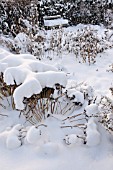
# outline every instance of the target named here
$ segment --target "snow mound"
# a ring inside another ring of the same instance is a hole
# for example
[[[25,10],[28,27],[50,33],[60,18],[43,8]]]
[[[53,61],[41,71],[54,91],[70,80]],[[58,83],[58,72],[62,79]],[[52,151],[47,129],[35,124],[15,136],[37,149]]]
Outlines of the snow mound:
[[[7,130],[0,133],[0,144],[5,146],[6,148],[6,140],[9,133]]]
[[[92,130],[95,129],[93,130],[97,130],[97,125],[95,121],[95,117],[94,119],[93,117],[89,119],[87,125],[87,130],[90,130],[88,129]]]
[[[21,146],[21,142],[18,138],[18,137],[12,134],[11,134],[9,135],[8,136],[6,141],[6,145],[8,149],[15,149]]]
[[[40,152],[44,153],[46,155],[50,156],[54,156],[59,152],[60,148],[58,143],[52,142],[48,142],[44,144],[43,144],[41,148],[40,147]]]
[[[69,134],[71,135],[67,135],[64,140],[65,140],[66,144],[71,145],[77,144],[81,143],[81,139],[76,136],[78,135],[74,134]]]
[[[0,48],[0,59],[2,59],[6,56],[10,54],[11,53],[2,48]]]
[[[100,144],[101,140],[101,136],[98,130],[98,128],[94,118],[93,118],[89,119],[89,120],[87,124],[86,134],[87,134],[86,138],[87,144],[86,142],[87,146],[95,146]]]
[[[57,68],[47,64],[37,61],[33,61],[31,62],[30,60],[29,67],[31,68],[32,72],[45,72],[50,70],[53,71],[57,71]]]
[[[7,68],[4,73],[4,80],[7,85],[14,85],[16,82],[16,85],[21,85],[19,84],[23,83],[27,76],[28,72],[29,71],[24,68],[19,66],[20,67],[15,67]]]
[[[40,72],[36,74],[36,79],[38,79],[42,87],[42,88],[47,87],[54,87],[55,84],[59,84],[64,87],[66,86],[67,81],[66,74],[62,72],[46,71],[48,72]]]
[[[28,131],[26,135],[26,139],[29,144],[36,144],[40,138],[41,136],[41,130],[40,130],[34,126],[31,126]]]
[[[99,113],[98,105],[96,104],[91,104],[87,106],[86,105],[85,109],[87,116],[91,116],[95,115]]]
[[[16,127],[13,127],[11,131],[10,130],[6,140],[6,145],[8,149],[15,149],[21,146],[21,140],[19,138],[19,132],[20,131],[16,130],[21,128],[17,125]]]
[[[20,124],[16,124],[12,129],[12,130],[16,130],[19,131],[24,127]]]
[[[94,130],[92,130],[94,131],[91,130],[87,131],[87,136],[86,140],[87,142],[87,146],[95,146],[100,144],[101,138],[100,133],[98,131]]]

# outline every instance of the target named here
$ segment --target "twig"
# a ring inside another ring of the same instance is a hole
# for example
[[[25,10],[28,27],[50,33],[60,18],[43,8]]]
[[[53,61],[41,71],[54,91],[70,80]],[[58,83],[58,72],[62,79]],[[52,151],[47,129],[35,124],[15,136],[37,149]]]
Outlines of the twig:
[[[43,124],[39,124],[41,125],[34,126],[37,128],[41,126],[47,127],[47,125]]]
[[[70,128],[82,126],[85,126],[83,128],[87,127],[83,124],[76,124],[78,125],[70,126],[61,126],[61,128]],[[81,127],[81,128],[82,128],[83,127]]]
[[[6,117],[4,116],[8,117],[8,115],[0,114],[0,116],[3,116]]]

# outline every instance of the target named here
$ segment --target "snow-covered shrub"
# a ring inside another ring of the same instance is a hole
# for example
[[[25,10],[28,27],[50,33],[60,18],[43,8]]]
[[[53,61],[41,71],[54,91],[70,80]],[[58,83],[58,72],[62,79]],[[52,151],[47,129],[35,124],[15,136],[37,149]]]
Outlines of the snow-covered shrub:
[[[108,130],[111,134],[113,130],[113,103],[112,99],[109,99],[111,98],[104,96],[106,97],[102,97],[99,105],[100,111],[100,120],[99,118],[100,123],[106,128],[104,129]]]
[[[96,57],[98,53],[101,53],[107,49],[112,48],[113,44],[112,40],[110,40],[110,37],[112,37],[112,31],[111,31],[108,29],[104,29],[103,33],[104,34],[100,35],[99,29],[96,28],[91,26],[81,26],[83,27],[74,31],[65,30],[65,32],[63,28],[56,29],[52,29],[50,33],[46,37],[45,45],[45,49],[46,53],[44,54],[48,53],[48,55],[50,55],[54,57],[55,54],[59,56],[60,58],[64,53],[65,55],[69,54],[73,54],[77,58],[79,62],[84,63],[94,64],[96,61]]]
[[[90,86],[86,86],[86,84],[82,84],[78,85],[77,86],[72,88],[66,87],[67,81],[66,73],[60,72],[53,66],[48,65],[36,60],[34,56],[29,54],[20,54],[22,55],[17,54],[15,55],[5,51],[6,50],[1,50],[0,67],[1,78],[0,80],[1,92],[2,96],[7,97],[11,97],[11,102],[10,102],[13,109],[17,109],[22,111],[20,112],[25,116],[26,120],[32,122],[30,123],[35,124],[37,120],[40,121],[43,119],[46,113],[63,114],[70,113],[79,107],[83,107],[82,106],[85,102],[86,101],[92,100],[92,89]]]
[[[0,38],[0,44],[7,49],[12,52],[14,51],[14,44],[12,39],[11,38],[7,38],[7,37],[1,35]]]
[[[49,58],[47,59],[52,59],[56,54],[58,57],[62,57],[64,55],[71,54],[75,55],[75,56],[79,62],[89,63],[89,65],[96,62],[96,58],[97,54],[102,52],[107,49],[113,47],[113,42],[109,39],[112,35],[112,30],[110,34],[110,31],[105,29],[105,31],[103,37],[99,35],[98,31],[93,28],[89,27],[84,27],[75,31],[66,31],[61,27],[58,29],[54,29],[49,32],[46,32],[48,31],[43,29],[39,30],[39,29],[36,25],[32,28],[30,27],[28,23],[27,22],[28,27],[27,30],[21,30],[21,32],[17,34],[16,34],[14,39],[2,36],[1,36],[0,40],[2,45],[3,46],[7,47],[11,52],[20,54],[23,53],[29,53],[34,55],[39,60],[45,57]],[[31,29],[35,31],[32,32]]]
[[[88,146],[95,146],[101,143],[101,137],[98,126],[100,118],[100,114],[98,113],[95,119],[95,110],[93,106],[92,108],[92,104],[87,106],[87,108],[90,108],[86,110],[89,111],[90,109],[90,116],[88,111],[86,115],[86,112],[75,114],[72,116],[70,116],[63,120],[63,126],[62,124],[61,128],[69,128],[73,129],[77,128],[77,133],[67,135],[64,139],[65,143],[68,145],[72,145],[72,146],[76,144],[86,144]]]
[[[60,58],[63,52],[62,50],[63,48],[62,47],[63,43],[62,45],[63,39],[63,32],[64,34],[63,29],[64,28],[60,27],[57,29],[53,28],[50,33],[48,37],[48,35],[46,36],[46,40],[44,44],[45,48],[45,52],[50,56],[50,53],[53,58],[55,54],[59,56]]]
[[[56,89],[57,98],[61,93],[62,88],[66,86],[67,81],[66,74],[62,72],[60,72],[53,66],[37,61],[33,55],[27,54],[15,55],[10,53],[6,54],[4,49],[1,55],[0,63],[1,67],[0,66],[1,80],[1,90],[2,94],[4,97],[13,96],[12,104],[13,108],[20,110],[23,110],[25,116],[30,120],[30,118],[35,117],[36,120],[41,121],[41,120],[44,116],[45,111],[49,109],[50,109],[50,105],[51,101],[49,101],[53,98],[52,95]],[[51,110],[52,112],[53,108],[51,105]],[[52,104],[54,105],[55,99]]]
[[[93,33],[93,32],[90,28],[86,28],[86,30],[83,30],[83,31],[79,38],[80,46],[80,54],[82,58],[83,62],[84,64],[84,62],[88,62],[90,65],[90,63],[94,63],[97,61],[95,60],[97,53],[97,44],[98,40],[97,39]]]
[[[100,36],[97,34],[97,30],[93,29],[90,28],[92,27],[85,27],[83,28],[78,30],[74,32],[68,32],[63,35],[63,40],[62,45],[63,43],[62,50],[62,51],[66,51],[75,55],[80,61],[84,63],[88,62],[89,64],[94,63],[96,62],[96,58],[97,54],[104,51],[105,49],[110,48],[110,44],[113,44],[111,43],[109,44],[107,40],[108,39],[104,39],[98,37]]]
[[[74,103],[76,103],[76,105],[81,105],[81,107],[84,103],[86,99],[87,100],[89,104],[90,104],[90,103],[93,99],[94,95],[94,91],[92,87],[89,85],[85,83],[82,83],[78,84],[74,81],[71,82],[70,80],[67,84],[66,92],[67,98],[68,98]]]
[[[19,35],[18,33],[14,39],[14,49],[18,55],[18,53],[21,54],[19,53],[24,53],[28,52],[30,44],[31,44],[31,41],[29,37],[24,33],[19,33]]]
[[[31,29],[25,31],[25,30],[20,31],[20,33],[16,34],[14,38],[10,36],[6,36],[2,35],[0,38],[0,44],[4,47],[8,49],[9,51],[14,53],[19,54],[29,53],[35,56],[36,56],[37,59],[42,59],[45,54],[45,36],[43,32],[44,32],[44,30],[40,30],[37,28],[33,28],[35,29],[35,33],[33,34],[31,30]]]

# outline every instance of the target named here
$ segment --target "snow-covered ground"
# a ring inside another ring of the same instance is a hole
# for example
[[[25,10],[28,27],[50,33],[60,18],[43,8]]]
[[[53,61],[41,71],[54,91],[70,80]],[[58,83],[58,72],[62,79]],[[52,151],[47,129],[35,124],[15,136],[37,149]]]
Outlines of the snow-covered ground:
[[[53,114],[41,122],[42,125],[38,124],[34,126],[24,122],[27,122],[23,116],[19,116],[20,112],[15,110],[7,110],[0,107],[0,114],[6,115],[8,116],[4,116],[0,115],[0,169],[5,170],[64,170],[62,169],[69,170],[113,170],[113,136],[107,132],[103,126],[97,121],[97,118],[90,118],[87,123],[86,136],[87,143],[85,145],[82,138],[77,138],[84,135],[80,128],[74,127],[73,128],[67,127],[63,128],[63,126],[68,126],[72,124],[67,120],[66,119],[67,116],[77,115],[85,110],[88,116],[98,114],[98,106],[94,104],[87,106],[82,97],[82,93],[78,92],[74,92],[73,94],[78,95],[75,100],[79,100],[84,105],[72,113],[72,115],[57,115]],[[4,70],[6,83],[11,84],[9,79],[9,75],[16,66],[26,70],[25,77],[30,77],[31,73],[37,83],[38,79],[39,81],[41,88],[46,79],[44,76],[42,83],[41,82],[36,75],[51,70],[56,72],[52,78],[53,82],[57,81],[62,82],[66,82],[65,77],[63,72],[59,80],[57,77],[57,69],[63,69],[67,76],[68,82],[68,86],[74,86],[82,83],[91,86],[94,90],[95,97],[106,96],[110,97],[113,101],[113,97],[110,92],[109,88],[113,86],[113,73],[109,71],[110,66],[113,62],[113,49],[109,49],[104,52],[97,55],[96,63],[90,65],[86,63],[82,64],[74,57],[76,56],[66,54],[61,57],[55,56],[51,61],[43,57],[43,64],[40,63],[33,58],[31,63],[31,55],[25,59],[22,54],[18,60],[14,61],[14,56],[11,57],[12,61],[9,62],[8,58],[4,58],[8,55],[7,51],[4,55],[0,50],[1,55],[0,62],[1,60],[0,70]],[[10,74],[10,78],[13,80],[21,80],[20,84],[21,83],[25,83],[19,75],[21,73],[19,72],[16,79],[13,74]],[[30,94],[26,94],[23,96],[25,92],[20,96],[24,97]],[[68,95],[72,97],[72,91]],[[74,122],[72,125],[76,125],[78,122]],[[35,71],[39,71],[39,73],[34,73]],[[35,61],[35,66],[33,61]]]

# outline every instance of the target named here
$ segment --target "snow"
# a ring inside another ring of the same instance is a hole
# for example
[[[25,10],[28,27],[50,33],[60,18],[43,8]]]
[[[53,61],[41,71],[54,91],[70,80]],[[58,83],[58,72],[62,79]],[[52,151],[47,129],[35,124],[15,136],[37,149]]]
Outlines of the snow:
[[[93,130],[91,131],[96,130],[97,130],[97,125],[94,118],[90,118],[88,121],[87,126],[87,130]]]
[[[6,145],[8,149],[15,149],[21,146],[21,142],[16,135],[12,134],[9,134],[6,141]]]
[[[6,145],[8,149],[15,149],[21,146],[21,142],[18,137],[19,137],[19,133],[20,125],[16,124],[18,125],[15,126],[10,130],[6,140]]]
[[[11,169],[20,170],[57,170],[68,169],[75,170],[89,170],[93,169],[98,170],[113,170],[113,136],[106,131],[103,126],[99,123],[97,118],[92,118],[99,115],[99,106],[100,100],[94,102],[92,99],[108,95],[113,100],[113,96],[110,93],[109,89],[113,84],[113,73],[106,71],[110,64],[113,63],[113,56],[112,58],[113,49],[106,50],[105,52],[97,55],[95,64],[89,66],[87,63],[81,64],[72,54],[64,55],[60,58],[54,54],[53,60],[47,60],[45,57],[42,62],[37,61],[34,56],[28,54],[14,55],[0,48],[0,72],[4,72],[4,80],[8,85],[17,83],[18,87],[14,94],[16,106],[19,109],[23,107],[22,101],[25,96],[29,97],[34,93],[38,93],[44,87],[48,85],[52,87],[57,82],[64,86],[68,85],[69,95],[70,97],[77,96],[75,99],[83,104],[79,109],[75,110],[72,114],[68,115],[70,117],[84,112],[84,108],[86,110],[86,114],[88,115],[87,122],[83,120],[76,120],[84,118],[82,114],[81,117],[70,118],[66,121],[62,121],[68,117],[65,115],[50,114],[50,117],[37,124],[36,127],[28,123],[22,115],[19,119],[20,111],[12,110],[9,105],[8,110],[4,109],[0,106],[0,114],[8,115],[8,117],[0,116],[0,169],[7,170]],[[101,38],[104,29],[103,26],[91,26],[97,28]],[[90,105],[88,105],[86,100],[83,99],[83,93],[90,100],[92,100]],[[60,64],[60,68],[66,68],[60,73],[54,65]],[[84,124],[86,128],[82,127],[71,127],[79,123]],[[81,25],[76,27],[66,28],[70,30],[75,30],[83,26]],[[112,112],[107,113],[107,119],[112,119]],[[47,125],[46,127],[37,127],[41,123]],[[2,103],[8,102],[0,99],[1,104]],[[60,128],[63,126],[72,126],[70,127]],[[86,134],[83,133],[83,128],[86,132]],[[83,139],[85,139],[86,144],[84,144]],[[69,121],[73,119],[73,123]],[[68,78],[68,84],[66,83]]]
[[[14,44],[15,48],[20,49],[20,52],[23,53],[26,51],[27,53],[27,47],[31,42],[30,38],[24,33],[21,33],[17,34],[14,40]]]
[[[86,105],[85,110],[87,115],[90,116],[98,114],[99,110],[98,109],[98,105],[96,104],[91,104],[87,106]]]
[[[81,143],[81,139],[78,138],[76,134],[71,134],[67,136],[66,135],[65,140],[66,144],[71,145],[73,145],[76,144],[74,145],[79,144]]]
[[[87,137],[86,135],[87,146],[95,146],[100,144],[101,140],[101,136],[98,130],[98,127],[96,123],[94,118],[93,118],[89,119],[89,120],[87,124],[87,128],[86,131]]]
[[[108,121],[110,119],[113,119],[113,113],[111,113],[107,114]]]
[[[94,131],[90,130],[88,131],[87,132],[87,139],[86,137],[87,142],[87,146],[95,146],[100,144],[101,138],[100,133],[96,130],[92,130]]]
[[[31,68],[32,72],[45,72],[50,70],[53,71],[57,71],[57,68],[53,66],[46,64],[38,61],[34,61],[29,63],[29,67]]]
[[[31,144],[36,144],[40,138],[41,136],[41,131],[37,128],[35,126],[31,126],[28,131],[26,137],[26,141]]]
[[[39,82],[40,81],[38,81],[33,77],[31,75],[31,79],[30,76],[28,79],[25,80],[23,84],[16,89],[15,90],[13,95],[16,109],[23,110],[24,108],[24,106],[23,101],[24,97],[30,98],[33,94],[39,94],[42,90],[42,88]],[[30,82],[29,79],[29,78],[30,78]]]
[[[73,102],[75,102],[79,103],[84,104],[84,94],[80,92],[75,89],[71,89],[67,90],[67,95],[69,98],[73,98]]]
[[[87,95],[89,100],[93,99],[93,88],[90,86],[86,84],[82,84],[80,88],[80,91],[84,93],[86,95]]]
[[[44,73],[40,73],[42,72],[36,74],[36,77],[39,81],[42,87],[42,88],[47,87],[52,87],[56,84],[59,84],[64,87],[66,86],[67,82],[66,74],[62,72],[58,72],[48,71]]]
[[[56,84],[59,84],[64,87],[66,86],[67,82],[66,74],[62,72],[58,72],[56,67],[55,69],[55,67],[48,64],[45,64],[36,60],[34,57],[34,56],[28,54],[13,55],[6,54],[0,61],[1,67],[1,72],[4,73],[4,80],[7,85],[20,85],[20,86],[16,88],[13,95],[16,108],[16,109],[23,110],[24,108],[23,100],[25,96],[26,97],[28,98],[30,97],[34,94],[39,94],[42,90],[42,89],[46,87],[50,87],[54,88],[55,83]]]
[[[56,19],[52,20],[53,19],[49,20],[44,20],[44,25],[47,26],[52,26],[50,27],[55,26],[64,25],[68,25],[68,20],[67,19],[60,18]]]
[[[4,81],[5,81],[7,85],[14,85],[16,81],[17,86],[18,85],[19,85],[24,82],[24,81],[27,76],[28,70],[19,66],[20,67],[15,67],[7,68],[4,73]]]

